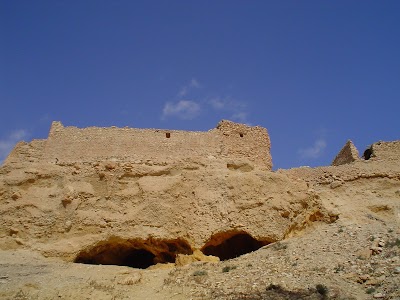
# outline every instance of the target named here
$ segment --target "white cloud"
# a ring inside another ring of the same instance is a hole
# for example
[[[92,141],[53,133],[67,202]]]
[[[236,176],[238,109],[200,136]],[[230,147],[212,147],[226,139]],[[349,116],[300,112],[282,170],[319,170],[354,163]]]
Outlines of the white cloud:
[[[236,112],[238,113],[234,113],[231,117],[232,120],[237,122],[242,123],[248,124],[247,119],[248,113],[246,112]]]
[[[18,142],[23,139],[28,137],[28,133],[26,130],[20,129],[21,130],[16,130],[11,132],[7,137],[1,140],[0,141],[0,163],[4,160],[15,145]]]
[[[208,102],[214,110],[220,111],[227,112],[231,114],[229,118],[234,121],[242,123],[248,123],[247,119],[248,115],[248,113],[246,110],[247,105],[245,103],[232,99],[229,97],[224,98],[216,97],[215,98],[211,98]]]
[[[190,82],[186,85],[182,87],[178,94],[179,97],[183,97],[187,95],[188,94],[190,90],[201,87],[200,83],[194,78],[192,78]]]
[[[218,97],[214,97],[216,98],[212,98],[208,101],[211,106],[216,110],[220,110],[233,111],[238,112],[243,110],[246,108],[246,104],[242,102],[232,99],[229,97],[222,98]]]
[[[327,142],[322,138],[318,139],[317,139],[311,147],[299,150],[299,153],[302,158],[315,159],[321,156],[327,145]]]
[[[221,110],[225,108],[226,106],[226,101],[222,100],[224,99],[218,98],[212,98],[209,102],[212,107],[217,110]]]
[[[247,104],[236,100],[231,97],[218,97],[208,98],[197,95],[197,96],[196,100],[184,100],[195,89],[203,88],[197,79],[193,78],[184,86],[183,86],[177,94],[176,101],[170,101],[165,103],[162,114],[162,119],[166,119],[168,117],[174,117],[187,120],[193,119],[199,115],[202,109],[202,108],[217,112],[220,118],[226,118],[237,122],[249,124],[247,120],[248,117]],[[192,99],[196,95],[191,95]]]
[[[199,104],[194,101],[188,100],[181,100],[175,103],[171,102],[167,102],[164,106],[163,111],[163,117],[164,119],[168,117],[176,117],[184,120],[188,120],[193,119],[199,115],[201,108]]]

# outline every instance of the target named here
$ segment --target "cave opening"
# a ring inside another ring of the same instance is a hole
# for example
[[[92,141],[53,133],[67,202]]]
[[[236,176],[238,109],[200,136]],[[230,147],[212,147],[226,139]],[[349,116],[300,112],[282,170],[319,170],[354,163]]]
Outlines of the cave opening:
[[[363,156],[365,160],[369,160],[373,154],[372,148],[370,148],[372,147],[368,148],[364,151]]]
[[[192,254],[192,250],[190,246],[186,241],[178,239],[174,240],[155,240],[151,239],[145,240],[129,240],[111,239],[107,241],[100,243],[89,249],[81,251],[73,261],[77,263],[100,265],[111,265],[126,266],[134,268],[145,269],[158,263],[174,263],[176,258],[177,254]]]
[[[203,246],[202,251],[205,255],[211,255],[219,257],[221,261],[230,259],[235,258],[244,254],[249,253],[255,251],[271,242],[265,241],[260,241],[254,238],[249,234],[243,231],[231,231],[229,232],[224,232],[218,233],[212,236],[210,240]]]

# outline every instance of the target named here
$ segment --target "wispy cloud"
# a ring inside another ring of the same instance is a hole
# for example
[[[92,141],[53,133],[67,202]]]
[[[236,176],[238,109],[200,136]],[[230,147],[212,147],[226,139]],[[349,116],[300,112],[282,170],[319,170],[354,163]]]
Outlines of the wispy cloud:
[[[209,103],[212,107],[213,108],[217,110],[221,110],[227,107],[227,103],[224,99],[218,98],[213,98],[209,100]]]
[[[175,97],[175,100],[169,101],[164,104],[161,119],[165,120],[170,117],[178,118],[184,120],[190,120],[199,116],[202,111],[207,111],[210,113],[217,113],[220,118],[225,118],[242,123],[249,124],[248,119],[248,112],[246,103],[235,99],[231,97],[209,97],[202,95],[204,91],[194,93],[196,89],[202,89],[203,85],[196,79],[192,78],[188,83],[181,88]]]
[[[26,130],[20,129],[19,130],[15,130],[13,131],[7,136],[3,139],[0,140],[0,164],[4,160],[15,145],[18,142],[28,137],[28,133]]]
[[[249,124],[248,121],[248,113],[246,112],[237,112],[239,113],[234,113],[231,117],[232,120],[240,123],[244,123]]]
[[[169,101],[164,104],[162,115],[162,119],[165,120],[166,118],[173,117],[178,118],[184,120],[189,120],[193,119],[199,115],[201,110],[201,106],[199,102],[194,100],[190,100],[184,99],[193,89],[197,89],[201,87],[201,85],[197,79],[192,78],[188,83],[181,88],[177,94],[177,101]]]
[[[246,108],[246,104],[240,101],[235,100],[229,97],[213,97],[215,98],[211,98],[208,102],[214,109],[219,110],[224,110],[237,111],[242,110]]]
[[[299,149],[299,151],[298,151],[301,157],[301,158],[310,159],[315,159],[321,156],[323,153],[327,145],[327,143],[325,139],[324,138],[320,138],[316,140],[313,145],[307,148],[303,149]]]
[[[180,97],[183,97],[187,95],[190,91],[190,90],[200,88],[201,86],[198,80],[194,78],[192,78],[188,84],[182,87],[178,93],[179,98]]]
[[[211,98],[208,102],[214,110],[226,112],[230,114],[229,118],[235,121],[242,123],[248,123],[248,118],[247,105],[243,102],[235,100],[229,97],[222,98],[220,97],[213,97],[215,98]]]
[[[193,119],[198,116],[201,110],[200,106],[197,102],[189,100],[179,100],[181,101],[173,102],[167,102],[164,107],[163,110],[163,116],[162,114],[163,119],[170,117],[176,117],[184,120],[188,120]]]

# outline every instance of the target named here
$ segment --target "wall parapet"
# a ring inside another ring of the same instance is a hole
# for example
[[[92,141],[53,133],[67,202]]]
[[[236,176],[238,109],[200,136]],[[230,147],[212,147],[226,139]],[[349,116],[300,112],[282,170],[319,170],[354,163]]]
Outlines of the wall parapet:
[[[174,161],[187,159],[206,158],[211,156],[220,159],[244,159],[272,170],[272,164],[270,152],[270,139],[266,129],[259,126],[250,126],[229,121],[221,120],[216,128],[206,131],[189,131],[177,130],[106,127],[95,127],[79,128],[72,126],[65,127],[61,122],[56,121],[52,123],[49,134],[44,146],[39,149],[41,161],[50,162],[63,162],[67,163],[82,162],[93,162],[109,160],[120,161],[152,160],[157,161]]]

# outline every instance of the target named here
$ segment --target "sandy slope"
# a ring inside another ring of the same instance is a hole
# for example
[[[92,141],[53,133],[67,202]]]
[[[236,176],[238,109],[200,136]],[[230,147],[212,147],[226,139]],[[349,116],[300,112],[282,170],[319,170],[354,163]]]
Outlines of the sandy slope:
[[[398,163],[371,160],[343,166],[312,169],[303,168],[266,173],[271,187],[271,192],[277,198],[282,194],[281,210],[286,201],[293,201],[292,206],[305,197],[299,195],[314,195],[308,198],[312,210],[317,207],[321,217],[306,210],[297,210],[304,220],[308,218],[306,225],[297,220],[291,210],[291,223],[277,217],[271,222],[266,210],[255,210],[244,218],[241,210],[232,215],[226,205],[222,207],[222,211],[226,210],[232,224],[237,224],[235,218],[240,218],[241,223],[249,219],[246,227],[254,236],[271,238],[279,230],[285,231],[277,240],[255,251],[236,258],[215,263],[200,261],[178,267],[173,264],[161,264],[145,269],[138,269],[121,266],[109,266],[69,263],[69,255],[76,255],[77,251],[57,248],[51,237],[31,236],[17,232],[11,235],[8,228],[17,224],[5,223],[4,215],[13,213],[14,218],[24,218],[8,197],[13,197],[8,183],[2,185],[2,212],[3,222],[8,229],[3,229],[0,257],[0,299],[375,299],[400,299],[400,167]],[[257,170],[239,173],[211,172],[199,167],[199,173],[192,175],[191,171],[181,171],[179,183],[202,178],[204,183],[200,187],[199,193],[210,195],[220,190],[212,183],[227,178],[239,190],[238,195],[245,191],[247,196],[235,202],[238,206],[258,193],[269,193],[261,189],[255,178],[261,178]],[[205,223],[189,240],[197,246],[206,240],[209,227],[220,226],[213,214],[201,214]],[[141,186],[150,188],[152,195],[163,192],[165,181],[159,179],[156,190],[152,182],[146,182]],[[96,223],[87,232],[96,236]],[[333,222],[327,221],[332,214],[339,217]],[[246,185],[242,185],[236,178],[245,178]],[[187,191],[181,187],[175,188],[172,192]],[[21,198],[25,201],[24,191],[12,191],[21,193]],[[69,243],[60,243],[58,247],[67,247]],[[50,230],[46,223],[42,221],[44,229]],[[60,241],[62,234],[57,232],[56,237]],[[223,198],[215,203],[221,203],[227,198]],[[182,226],[187,225],[189,221],[183,221]],[[60,258],[43,256],[56,256],[61,253]],[[187,234],[196,229],[192,226]],[[10,174],[3,170],[3,176]],[[55,188],[51,183],[47,188]],[[207,194],[207,185],[211,191]],[[110,181],[110,186],[117,183]],[[39,243],[44,248],[38,249]],[[60,183],[62,177],[57,175]]]

